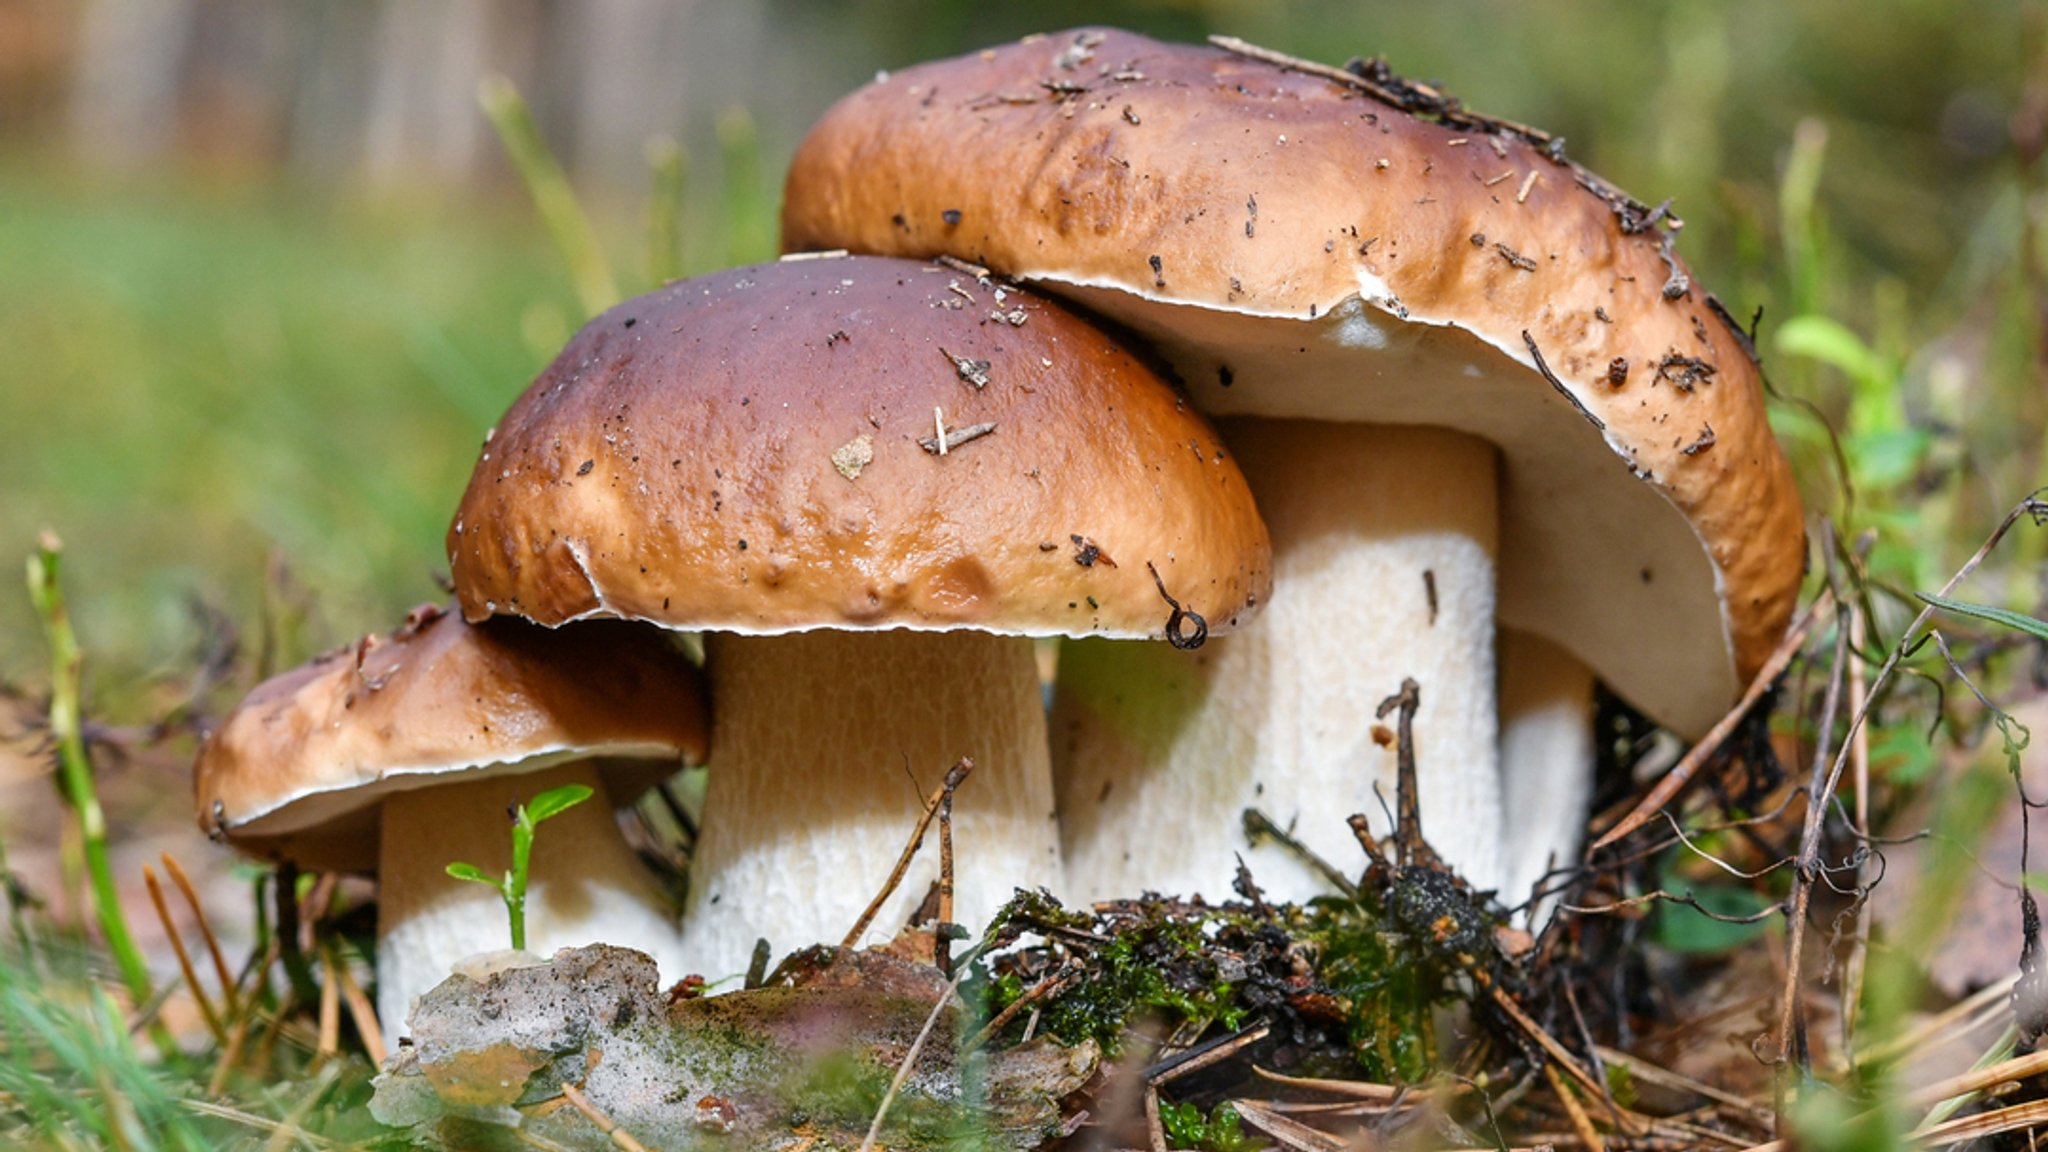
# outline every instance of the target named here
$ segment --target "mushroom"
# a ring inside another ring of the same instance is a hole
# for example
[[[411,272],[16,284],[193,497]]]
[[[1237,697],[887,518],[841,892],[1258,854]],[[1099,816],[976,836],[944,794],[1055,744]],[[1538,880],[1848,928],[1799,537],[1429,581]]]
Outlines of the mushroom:
[[[1671,252],[1670,220],[1565,159],[1561,140],[1463,108],[1374,64],[1330,69],[1239,44],[1172,46],[1113,30],[1082,30],[894,72],[838,103],[798,149],[785,190],[784,246],[967,258],[1074,300],[1129,328],[1169,361],[1236,450],[1274,532],[1277,600],[1259,627],[1215,646],[1193,677],[1144,650],[1078,644],[1062,656],[1060,793],[1071,880],[1084,896],[1155,886],[1218,893],[1233,872],[1227,855],[1166,836],[1127,837],[1132,822],[1236,821],[1240,808],[1259,805],[1327,860],[1353,858],[1343,814],[1362,810],[1384,830],[1393,753],[1375,748],[1373,705],[1411,674],[1423,687],[1416,727],[1424,834],[1479,887],[1522,882],[1531,865],[1504,857],[1506,796],[1549,790],[1582,806],[1590,764],[1516,761],[1504,786],[1497,763],[1495,625],[1548,641],[1649,715],[1684,735],[1701,734],[1736,697],[1786,627],[1803,564],[1801,515],[1787,464],[1769,433],[1751,343]],[[1269,892],[1300,898],[1321,890],[1316,874],[1274,848],[1249,857]],[[1570,856],[1573,831],[1528,850]]]
[[[387,1028],[397,1029],[413,998],[446,977],[455,961],[506,939],[506,912],[496,891],[447,876],[447,864],[466,860],[495,875],[510,859],[507,806],[566,783],[590,785],[600,797],[550,819],[534,848],[527,900],[531,948],[541,953],[598,941],[641,949],[673,974],[678,956],[676,917],[654,877],[623,838],[612,811],[706,750],[707,716],[697,671],[656,631],[614,623],[550,631],[511,620],[473,626],[428,604],[390,636],[372,636],[259,684],[203,741],[193,775],[200,826],[251,855],[316,871],[375,872],[378,878],[378,1011]]]
[[[607,615],[708,632],[706,664],[721,725],[691,875],[686,948],[707,974],[740,971],[759,937],[785,947],[840,939],[882,887],[933,783],[962,755],[975,762],[954,809],[956,923],[984,923],[1019,885],[1059,888],[1061,872],[1033,636],[1179,637],[1228,631],[1267,591],[1268,542],[1241,475],[1208,426],[1139,358],[1061,305],[966,271],[888,259],[805,259],[711,274],[624,303],[590,322],[512,407],[487,444],[447,539],[453,576],[466,614],[515,613],[546,624]],[[885,930],[904,923],[924,900],[937,868],[927,851],[879,915]]]

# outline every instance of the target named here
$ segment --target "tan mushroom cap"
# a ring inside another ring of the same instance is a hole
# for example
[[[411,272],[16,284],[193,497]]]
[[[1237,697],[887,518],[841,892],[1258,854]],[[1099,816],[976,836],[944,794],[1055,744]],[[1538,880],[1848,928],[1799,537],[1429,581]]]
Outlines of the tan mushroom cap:
[[[701,762],[707,750],[708,714],[697,670],[659,632],[620,624],[596,624],[552,631],[509,620],[473,626],[435,606],[423,606],[390,636],[373,636],[259,684],[203,742],[195,770],[197,812],[202,828],[252,854],[317,869],[363,871],[374,869],[379,847],[378,809],[384,797],[449,781],[529,772],[573,759],[600,758],[613,803],[625,803],[687,761]]]
[[[869,258],[820,258],[733,270],[679,283],[622,304],[589,322],[514,405],[488,441],[447,539],[453,575],[465,614],[517,613],[548,625],[597,615],[644,619],[679,628],[766,635],[818,628],[939,630],[960,627],[1010,634],[1161,637],[1175,613],[1160,589],[1220,633],[1268,592],[1269,544],[1242,477],[1210,427],[1154,370],[1092,324],[1044,297],[939,266]],[[943,413],[948,447],[940,454],[935,409]]]
[[[792,163],[784,203],[784,245],[969,259],[1086,303],[1150,339],[1209,413],[1446,426],[1491,439],[1502,452],[1500,621],[1567,646],[1653,717],[1695,735],[1717,719],[1784,632],[1804,564],[1802,518],[1790,471],[1766,424],[1760,376],[1746,341],[1671,253],[1652,212],[1564,160],[1541,133],[1468,115],[1418,86],[1211,46],[1167,45],[1124,32],[1084,29],[895,72],[839,102],[814,129]]]

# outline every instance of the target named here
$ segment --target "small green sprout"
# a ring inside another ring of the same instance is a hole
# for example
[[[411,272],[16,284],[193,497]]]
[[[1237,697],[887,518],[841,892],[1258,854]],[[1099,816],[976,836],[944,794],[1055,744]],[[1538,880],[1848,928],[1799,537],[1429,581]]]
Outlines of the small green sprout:
[[[589,799],[594,790],[583,784],[571,784],[545,791],[534,797],[530,805],[515,804],[512,809],[512,866],[498,879],[491,878],[475,865],[460,861],[447,864],[446,871],[450,877],[496,887],[506,906],[513,949],[524,949],[526,945],[525,904],[530,868],[530,860],[537,825]]]

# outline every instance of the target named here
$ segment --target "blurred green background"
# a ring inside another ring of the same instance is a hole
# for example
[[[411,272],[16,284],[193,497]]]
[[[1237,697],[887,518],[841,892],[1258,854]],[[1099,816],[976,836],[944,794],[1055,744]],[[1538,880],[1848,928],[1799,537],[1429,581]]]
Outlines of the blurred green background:
[[[1579,0],[1546,4],[1152,1],[992,5],[953,0],[817,2],[222,0],[0,0],[0,555],[12,569],[45,526],[67,541],[70,586],[98,688],[117,697],[185,665],[208,631],[193,605],[212,605],[253,635],[273,557],[313,604],[308,648],[395,624],[407,605],[436,596],[442,533],[486,427],[583,318],[579,295],[475,103],[480,79],[501,72],[517,84],[591,214],[624,292],[644,291],[666,267],[692,272],[771,256],[780,171],[801,132],[833,100],[884,69],[1081,22],[1118,24],[1181,40],[1221,31],[1330,63],[1381,53],[1403,74],[1443,84],[1476,108],[1562,133],[1572,154],[1650,203],[1673,196],[1695,273],[1742,318],[1763,307],[1763,348],[1813,510],[1884,530],[1877,575],[1926,587],[2043,473],[2043,141],[2048,138],[2048,11],[2029,3]],[[0,679],[41,683],[42,644],[24,595],[0,585]],[[687,160],[673,259],[657,252],[648,140],[676,140]],[[2038,611],[2034,569],[2025,551],[1997,577],[2011,606]],[[1855,505],[1815,411],[1826,414],[1849,444]]]

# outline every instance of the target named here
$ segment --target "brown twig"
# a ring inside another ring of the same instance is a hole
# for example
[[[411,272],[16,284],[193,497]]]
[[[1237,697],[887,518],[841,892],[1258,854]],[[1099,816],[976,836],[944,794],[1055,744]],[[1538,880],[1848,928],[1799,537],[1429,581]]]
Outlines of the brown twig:
[[[938,425],[934,436],[920,439],[917,444],[928,452],[943,456],[950,450],[990,434],[997,428],[995,422],[983,422],[947,430],[942,423]]]
[[[327,977],[321,984],[318,1014],[318,1041],[315,1052],[316,1060],[323,1061],[338,1052],[340,1007],[340,982],[335,973],[336,963],[331,945],[320,949],[321,960]]]
[[[1642,1125],[1636,1118],[1606,1100],[1604,1087],[1587,1072],[1572,1053],[1543,1029],[1499,986],[1489,988],[1491,999],[1508,1016],[1511,1021],[1542,1049],[1551,1061],[1609,1110],[1611,1120],[1627,1134],[1641,1135]]]
[[[1262,1102],[1247,1100],[1231,1100],[1231,1104],[1244,1123],[1270,1136],[1283,1147],[1301,1152],[1344,1152],[1360,1146],[1294,1120]]]
[[[1541,1069],[1546,1081],[1563,1108],[1572,1127],[1582,1146],[1593,1152],[1605,1152],[1605,1143],[1580,1101],[1565,1082],[1555,1063],[1546,1063]]]
[[[1269,838],[1294,855],[1300,862],[1323,878],[1335,890],[1347,898],[1356,898],[1357,886],[1351,879],[1275,823],[1258,808],[1245,808],[1240,816],[1246,839],[1254,843],[1261,837]]]
[[[910,838],[884,885],[843,938],[842,947],[853,948],[879,913],[881,907],[900,884],[917,852],[930,825],[945,800],[974,769],[972,758],[962,757],[947,773],[943,782],[930,796]]]
[[[1147,1084],[1144,1094],[1144,1109],[1147,1123],[1150,1152],[1169,1152],[1169,1146],[1166,1139],[1162,1121],[1157,1086]]]
[[[1368,1082],[1291,1076],[1253,1065],[1253,1073],[1261,1078],[1284,1086],[1348,1097],[1355,1100],[1384,1104],[1396,1100],[1406,1089]]]
[[[227,1080],[238,1064],[251,1027],[259,1014],[256,1010],[257,996],[242,1001],[235,1020],[235,1025],[208,1082],[207,1095],[218,1097],[225,1089]],[[251,971],[266,970],[278,961],[279,944],[274,934],[261,961],[251,967]]]
[[[1416,759],[1413,735],[1413,720],[1419,709],[1419,686],[1413,678],[1404,678],[1398,693],[1383,700],[1377,708],[1376,718],[1384,720],[1390,712],[1398,711],[1396,744],[1397,756],[1395,863],[1403,868],[1414,862],[1439,870],[1444,866],[1433,850],[1428,848],[1420,818]]]
[[[942,787],[938,819],[940,830],[940,872],[938,884],[937,921],[933,934],[935,966],[946,976],[952,976],[951,933],[954,926],[954,864],[952,826],[953,789]]]
[[[159,856],[167,874],[179,889],[194,916],[209,954],[223,997],[222,1013],[224,1018],[233,1017],[238,1009],[235,986],[221,948],[194,886],[186,873],[170,853],[164,851]]]
[[[152,869],[146,863],[142,869],[147,892],[177,959],[187,990],[197,1005],[207,1028],[217,1045],[225,1045],[227,1034],[222,1021],[198,980],[197,973],[168,908],[159,880]]]
[[[372,1063],[380,1066],[384,1063],[387,1053],[379,1019],[366,995],[354,978],[346,962],[337,958],[333,971],[339,982],[343,1001],[357,1030],[367,1056]]]
[[[564,1082],[562,1086],[563,1095],[576,1110],[581,1113],[602,1131],[613,1145],[628,1152],[648,1152],[647,1148],[630,1134],[620,1127],[591,1101],[576,1085]]]
[[[963,1045],[962,1052],[971,1052],[980,1048],[996,1035],[1026,1008],[1061,991],[1078,977],[1079,972],[1065,972],[1046,977],[994,1016]]]
[[[1805,922],[1819,866],[1820,834],[1835,779],[1827,773],[1833,735],[1846,682],[1846,665],[1851,656],[1848,628],[1837,626],[1834,652],[1816,731],[1816,743],[1807,791],[1807,804],[1800,850],[1794,864],[1791,893],[1787,901],[1788,939],[1783,993],[1779,1012],[1778,1063],[1795,1061],[1803,1072],[1809,1063],[1802,998],[1799,994],[1805,937]]]
[[[1265,1038],[1270,1033],[1270,1025],[1263,1021],[1196,1050],[1182,1053],[1159,1062],[1144,1072],[1147,1083],[1157,1086],[1212,1065]]]
[[[1851,1065],[1855,1064],[1856,1036],[1872,923],[1872,907],[1869,893],[1874,882],[1871,859],[1867,854],[1857,865],[1858,900],[1852,947],[1845,963],[1841,1009],[1841,1046]],[[1865,638],[1865,616],[1856,604],[1849,605],[1847,619],[1850,655],[1847,673],[1850,708],[1860,711],[1866,698],[1865,671],[1861,655]],[[1849,737],[1852,768],[1855,784],[1855,818],[1859,832],[1869,832],[1869,730],[1860,727]]]
[[[1766,1127],[1772,1123],[1772,1115],[1769,1109],[1755,1102],[1707,1083],[1670,1070],[1617,1049],[1601,1047],[1596,1052],[1606,1063],[1624,1069],[1633,1079],[1659,1087],[1693,1094],[1739,1112],[1752,1123]]]
[[[1596,839],[1588,849],[1589,853],[1606,848],[1639,829],[1672,801],[1769,689],[1805,642],[1808,632],[1834,604],[1832,590],[1824,590],[1795,622],[1784,639],[1755,675],[1740,701],[1699,741],[1620,822]]]

